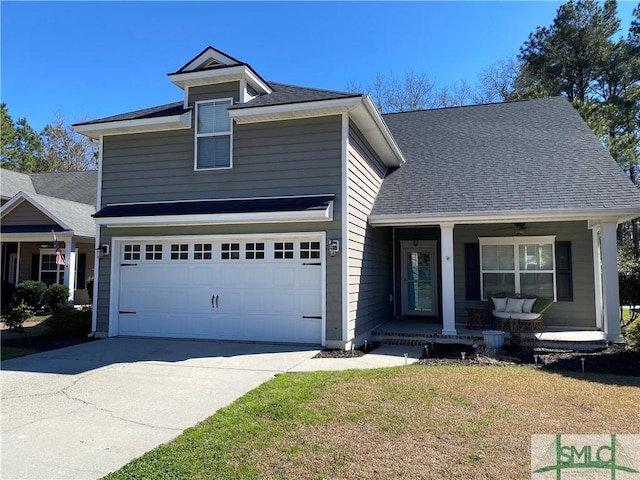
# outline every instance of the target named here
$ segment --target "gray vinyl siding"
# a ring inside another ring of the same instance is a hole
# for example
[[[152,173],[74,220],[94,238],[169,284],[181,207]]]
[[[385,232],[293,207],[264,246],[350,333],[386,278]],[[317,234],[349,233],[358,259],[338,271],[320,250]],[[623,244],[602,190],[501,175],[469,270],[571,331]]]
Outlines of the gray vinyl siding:
[[[328,117],[239,125],[235,125],[233,133],[233,169],[194,171],[194,129],[176,131],[110,136],[104,138],[102,206],[110,203],[213,198],[270,196],[327,193],[340,194],[341,116]]]
[[[193,130],[113,136],[104,139],[102,204],[129,202],[275,196],[317,194],[335,194],[333,221],[271,224],[229,225],[149,228],[101,228],[101,243],[111,243],[112,238],[120,236],[206,235],[303,232],[326,232],[327,239],[342,239],[341,156],[341,116],[325,117],[241,125],[235,125],[233,133],[233,168],[227,170],[193,171],[193,155],[194,135]],[[326,287],[327,341],[342,341],[342,279],[340,257],[327,258]],[[97,331],[108,332],[110,273],[111,257],[100,259]]]
[[[585,222],[550,222],[548,223],[528,223],[526,235],[556,235],[556,241],[571,241],[573,290],[573,302],[555,302],[544,315],[545,326],[551,328],[557,327],[595,329],[595,305],[592,234]],[[471,302],[465,300],[465,282],[464,243],[476,243],[479,237],[489,237],[510,236],[504,232],[511,225],[455,225],[454,232],[456,323],[463,327],[467,321],[467,313],[465,307],[474,307],[485,308],[485,322],[491,321],[487,302]]]
[[[355,126],[350,124],[347,161],[348,189],[349,194],[348,203],[348,325],[347,339],[352,339],[366,332],[380,323],[390,318],[391,308],[390,296],[392,291],[391,276],[391,238],[389,229],[374,229],[366,222],[382,183],[386,169],[380,160]]]
[[[194,106],[195,102],[218,99],[225,98],[233,98],[235,104],[239,101],[240,86],[239,82],[229,82],[227,83],[190,87],[189,90],[189,98],[188,102],[190,106]]]
[[[57,225],[57,224],[35,207],[27,202],[22,202],[22,203],[9,212],[9,213],[2,218],[2,224],[8,226],[46,225]]]

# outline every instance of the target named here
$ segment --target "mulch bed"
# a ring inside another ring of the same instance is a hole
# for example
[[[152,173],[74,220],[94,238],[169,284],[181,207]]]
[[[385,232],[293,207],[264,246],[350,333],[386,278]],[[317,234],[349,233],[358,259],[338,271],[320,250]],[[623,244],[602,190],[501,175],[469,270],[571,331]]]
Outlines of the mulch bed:
[[[632,350],[621,347],[613,347],[593,352],[580,352],[564,350],[544,349],[537,349],[533,351],[527,351],[510,345],[498,350],[481,347],[477,349],[470,345],[458,344],[435,344],[429,344],[428,354],[423,351],[423,357],[415,364],[422,365],[470,365],[493,366],[536,366],[540,369],[554,371],[582,372],[582,359],[584,359],[584,368],[586,373],[593,373],[632,376],[640,376],[640,350]],[[319,352],[314,358],[355,358],[365,355],[364,347],[352,350],[338,350],[326,349]],[[380,343],[368,344],[367,354],[378,347]]]
[[[640,350],[632,350],[621,347],[613,347],[593,352],[580,352],[564,350],[544,349],[536,349],[532,352],[525,351],[516,347],[508,347],[498,350],[480,348],[476,350],[471,345],[449,344],[433,344],[428,353],[424,355],[416,364],[425,365],[506,365],[536,366],[544,370],[582,372],[582,359],[584,359],[584,372],[590,373],[608,374],[630,376],[640,376]],[[462,352],[466,354],[462,360]]]
[[[1,345],[4,347],[21,348],[41,351],[45,351],[57,349],[84,343],[93,339],[74,337],[36,336],[27,338],[23,336],[21,337],[3,339]]]
[[[367,344],[366,353],[363,345],[357,349],[350,350],[330,349],[326,349],[322,350],[312,358],[354,358],[361,357],[367,353],[369,353],[380,346],[380,342],[372,342]]]

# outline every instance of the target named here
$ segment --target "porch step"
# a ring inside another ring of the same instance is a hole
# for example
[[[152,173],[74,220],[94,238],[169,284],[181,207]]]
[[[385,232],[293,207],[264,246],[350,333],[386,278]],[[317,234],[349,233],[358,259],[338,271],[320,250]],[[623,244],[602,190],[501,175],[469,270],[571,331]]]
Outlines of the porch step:
[[[431,343],[466,344],[468,345],[484,343],[484,338],[481,330],[476,334],[454,335],[444,335],[437,333],[419,333],[395,332],[374,330],[371,334],[371,341],[377,342],[388,345],[421,346]],[[531,333],[529,334],[521,334],[519,341],[520,345],[527,348],[538,348],[561,349],[581,351],[591,351],[606,348],[608,343],[604,340],[583,340],[555,339],[541,340],[537,338],[536,334]],[[510,343],[509,333],[505,333],[505,338],[506,344]]]
[[[472,344],[481,342],[483,338],[481,334],[477,335],[445,335],[434,333],[416,333],[398,332],[374,331],[371,333],[372,341],[388,345],[423,346],[432,343]]]

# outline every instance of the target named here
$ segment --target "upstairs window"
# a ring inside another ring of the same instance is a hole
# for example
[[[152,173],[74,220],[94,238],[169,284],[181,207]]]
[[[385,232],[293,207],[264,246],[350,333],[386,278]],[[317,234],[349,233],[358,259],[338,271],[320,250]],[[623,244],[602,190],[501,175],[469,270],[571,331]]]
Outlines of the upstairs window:
[[[227,109],[232,103],[232,98],[212,101],[196,102],[196,123],[195,166],[196,170],[210,169],[231,168],[231,121]]]

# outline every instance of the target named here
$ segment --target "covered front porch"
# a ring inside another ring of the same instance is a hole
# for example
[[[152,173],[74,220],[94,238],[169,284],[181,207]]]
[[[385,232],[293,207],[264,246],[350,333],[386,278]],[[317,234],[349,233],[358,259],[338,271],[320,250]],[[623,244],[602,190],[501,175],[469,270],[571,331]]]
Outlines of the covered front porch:
[[[616,220],[565,219],[552,221],[526,218],[526,222],[505,221],[401,225],[383,225],[380,219],[369,218],[375,228],[389,228],[393,251],[393,322],[374,328],[371,333],[395,333],[398,341],[405,335],[414,334],[423,339],[433,338],[439,341],[473,343],[482,336],[481,330],[468,330],[469,308],[481,312],[483,327],[494,327],[488,304],[488,297],[508,291],[553,299],[554,303],[544,315],[543,339],[556,332],[567,332],[569,341],[621,341],[617,262]]]
[[[94,245],[92,239],[86,239],[75,237],[64,232],[55,233],[60,251],[64,259],[65,265],[56,263],[56,251],[53,240],[53,235],[51,231],[38,233],[34,232],[29,234],[3,233],[0,245],[1,256],[0,261],[2,285],[15,286],[24,281],[29,280],[41,281],[48,285],[55,283],[63,284],[69,288],[69,302],[75,305],[84,305],[92,303],[87,288],[87,280],[93,277],[94,259]],[[9,299],[3,298],[3,307]]]

